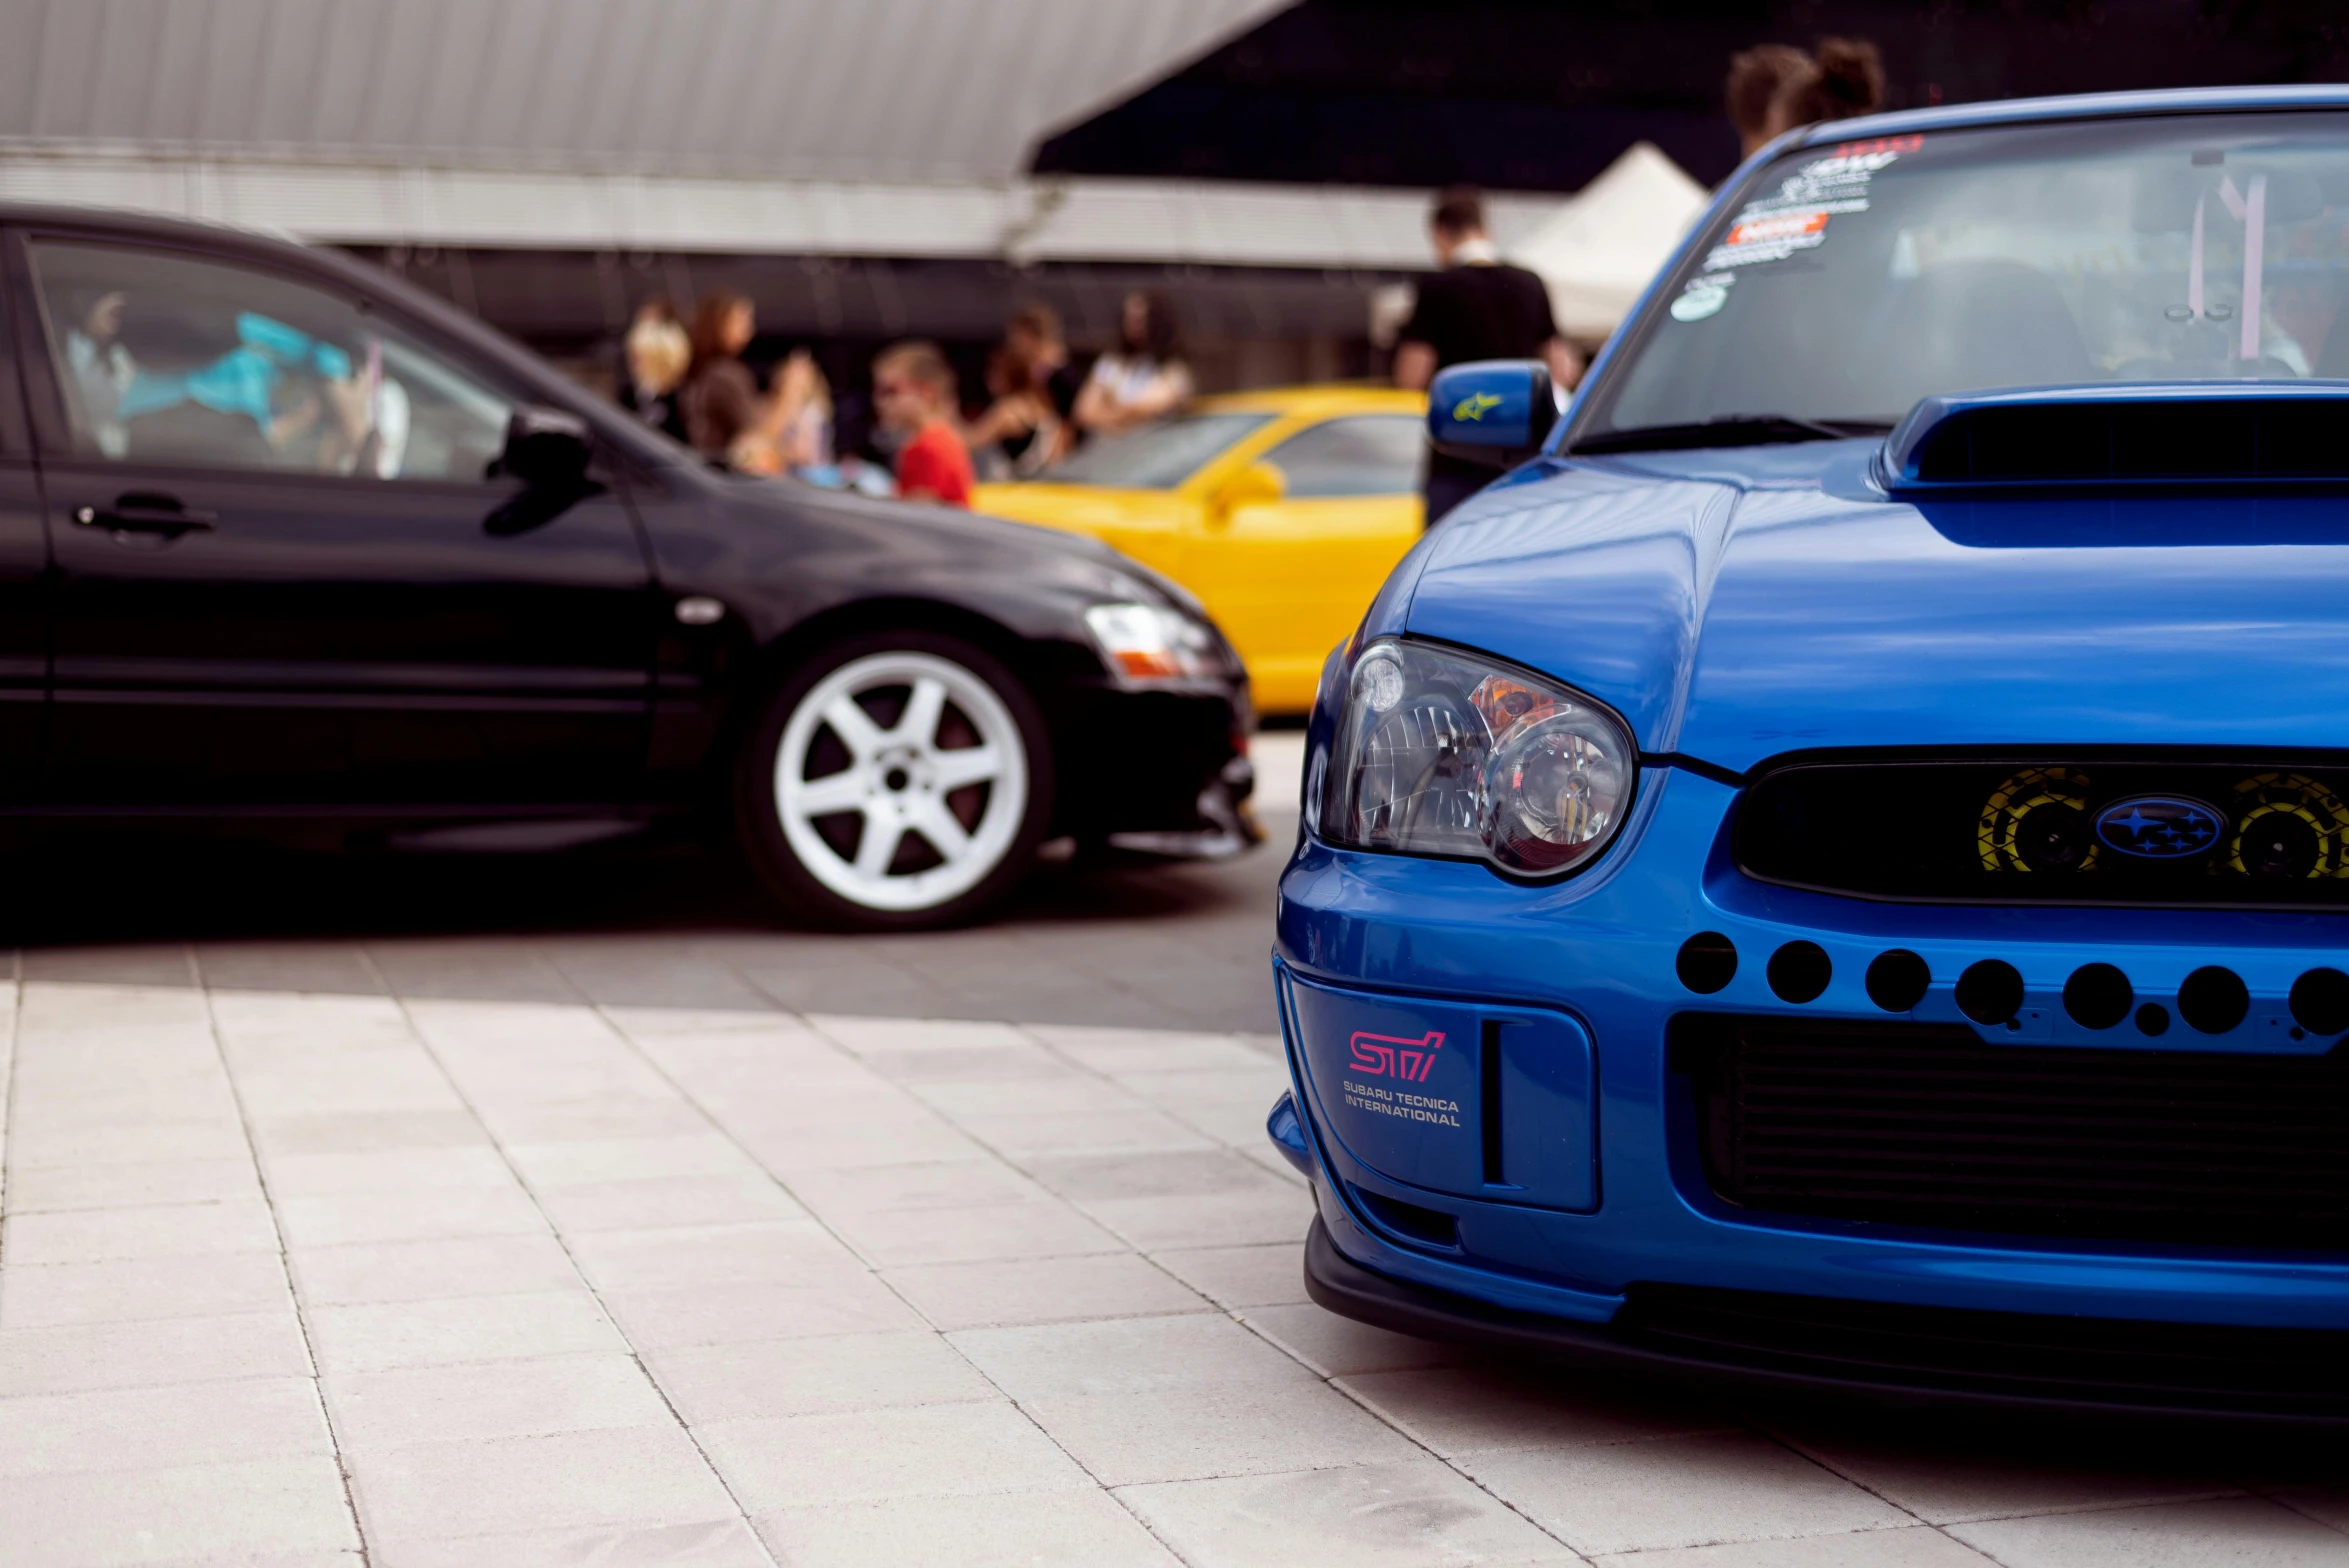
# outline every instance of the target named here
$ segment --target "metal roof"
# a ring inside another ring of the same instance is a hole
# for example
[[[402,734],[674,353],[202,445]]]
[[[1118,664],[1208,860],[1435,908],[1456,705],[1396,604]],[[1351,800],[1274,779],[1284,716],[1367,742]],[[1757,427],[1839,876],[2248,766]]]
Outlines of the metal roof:
[[[27,149],[394,166],[716,175],[840,182],[1004,183],[1021,172],[1040,138],[1111,104],[1288,5],[1286,0],[451,0],[0,0],[0,138]]]

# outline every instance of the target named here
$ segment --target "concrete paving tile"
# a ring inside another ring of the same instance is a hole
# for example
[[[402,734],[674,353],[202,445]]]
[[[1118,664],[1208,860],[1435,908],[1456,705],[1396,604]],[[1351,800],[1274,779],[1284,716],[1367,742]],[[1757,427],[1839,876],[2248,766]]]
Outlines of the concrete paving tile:
[[[838,1215],[832,1221],[843,1237],[878,1266],[887,1266],[1124,1251],[1119,1240],[1064,1203],[1049,1199],[963,1208],[902,1209]]]
[[[308,1376],[311,1370],[298,1321],[289,1302],[280,1310],[126,1322],[102,1322],[0,1330],[0,1396],[197,1382],[243,1377]]]
[[[1302,1245],[1284,1242],[1246,1246],[1154,1250],[1150,1260],[1227,1309],[1302,1303],[1308,1299],[1303,1282]]]
[[[508,1145],[579,1140],[653,1138],[700,1135],[709,1131],[709,1118],[687,1100],[671,1095],[591,1098],[559,1103],[492,1104],[481,1107],[483,1122]]]
[[[1033,1076],[1009,1079],[962,1080],[915,1083],[910,1091],[920,1100],[950,1117],[1019,1115],[1116,1113],[1137,1109],[1143,1102],[1115,1085],[1043,1057],[1043,1069]]]
[[[311,1114],[271,1118],[255,1117],[252,1124],[254,1139],[266,1160],[278,1156],[314,1154],[336,1155],[488,1145],[488,1135],[471,1113],[462,1111],[384,1111]]]
[[[371,1544],[370,1559],[375,1568],[513,1568],[670,1568],[772,1568],[773,1561],[745,1521],[738,1517],[703,1522],[604,1529],[542,1531]]]
[[[1632,1442],[1734,1429],[1735,1421],[1685,1405],[1654,1389],[1618,1387],[1510,1364],[1470,1365],[1434,1369],[1379,1372],[1339,1378],[1340,1386],[1431,1450],[1450,1459],[1486,1453]]]
[[[367,945],[375,964],[396,995],[414,999],[419,1006],[449,1007],[467,1003],[559,1003],[581,1001],[578,991],[563,975],[532,953],[512,950],[520,944],[490,943],[442,946],[375,941]]]
[[[809,1214],[764,1173],[753,1168],[748,1176],[675,1177],[558,1187],[537,1192],[539,1206],[563,1233],[649,1229],[807,1219]]]
[[[307,1306],[315,1307],[570,1290],[580,1287],[581,1277],[566,1251],[552,1235],[541,1234],[448,1238],[292,1249],[287,1260]]]
[[[256,1193],[250,1197],[199,1203],[12,1214],[0,1227],[0,1252],[11,1266],[218,1255],[278,1250],[277,1229],[268,1206]]]
[[[0,1330],[289,1310],[292,1306],[284,1262],[274,1253],[239,1254],[46,1265],[14,1264],[0,1272]]]
[[[1457,1365],[1467,1358],[1457,1346],[1394,1333],[1335,1315],[1315,1304],[1254,1308],[1241,1315],[1241,1321],[1326,1378],[1394,1370]]]
[[[1178,1560],[1107,1493],[1074,1490],[965,1497],[906,1497],[760,1514],[756,1523],[780,1560],[797,1568],[1174,1568]]]
[[[446,1111],[463,1109],[463,1101],[427,1055],[411,1042],[392,1050],[319,1052],[303,1058],[280,1058],[265,1066],[239,1064],[235,1068],[236,1089],[248,1113],[254,1117],[386,1111]]]
[[[705,1523],[729,1516],[734,1505],[685,1431],[672,1423],[356,1450],[347,1455],[362,1526],[371,1541],[525,1532],[591,1526]]]
[[[185,1467],[0,1478],[0,1518],[9,1521],[0,1541],[0,1559],[13,1564],[130,1564],[231,1558],[241,1561],[287,1560],[298,1554],[356,1550],[358,1546],[338,1467],[331,1455]]]
[[[1836,1534],[1906,1524],[1909,1516],[1785,1448],[1753,1434],[1731,1433],[1599,1446],[1484,1453],[1461,1461],[1472,1478],[1579,1550],[1591,1555],[1751,1539]]]
[[[1404,1460],[1420,1451],[1329,1388],[1300,1374],[1295,1378],[1163,1388],[1144,1393],[1056,1397],[1025,1402],[1022,1407],[1105,1486]]]
[[[1606,1556],[1593,1559],[1599,1568],[1997,1568],[1993,1561],[1938,1530],[1924,1525],[1834,1535],[1739,1542]]]
[[[1391,1463],[1131,1486],[1117,1495],[1196,1568],[1286,1568],[1302,1562],[1344,1562],[1351,1568],[1419,1568],[1423,1565],[1579,1565],[1580,1557],[1437,1460],[1417,1459]]]
[[[584,1288],[553,1292],[315,1308],[306,1315],[322,1374],[625,1350],[625,1342],[592,1296]]]
[[[700,1132],[666,1137],[595,1139],[505,1144],[505,1153],[534,1191],[613,1181],[679,1177],[756,1175],[758,1169],[729,1137],[706,1128]]]
[[[38,1005],[44,1014],[77,1000],[112,1011],[139,999],[135,992],[152,989],[165,995],[194,999],[198,993],[191,990],[194,974],[187,951],[177,945],[159,944],[151,946],[36,948],[24,951],[21,961],[28,1015]]]
[[[529,1436],[568,1431],[662,1425],[674,1420],[666,1403],[635,1358],[623,1353],[351,1373],[328,1373],[322,1383],[345,1451],[412,1443]]]
[[[401,1047],[414,1050],[417,1041],[403,1009],[377,987],[307,995],[281,988],[215,987],[206,991],[210,1019],[232,1061],[311,1058]]]
[[[1054,1155],[1119,1154],[1149,1150],[1172,1151],[1213,1149],[1214,1145],[1202,1135],[1155,1110],[1139,1107],[1115,1112],[967,1115],[959,1122],[976,1139],[1009,1158],[1021,1160]]]
[[[2335,1568],[2349,1561],[2349,1536],[2264,1498],[2231,1498],[2115,1510],[1964,1523],[1947,1527],[1949,1533],[2008,1568],[2196,1568],[2217,1562],[2249,1568]]]
[[[696,1434],[744,1506],[759,1514],[778,1509],[930,1495],[973,1495],[1063,1488],[1092,1489],[1082,1470],[1008,1401],[994,1401],[874,1410],[842,1414],[741,1420],[696,1427]]]
[[[2063,1463],[2043,1456],[2023,1457],[1984,1452],[1977,1448],[1905,1446],[1833,1440],[1806,1434],[1788,1440],[1813,1458],[1935,1525],[2027,1514],[2099,1509],[2235,1493],[2240,1489],[2217,1477]]]
[[[298,1248],[454,1237],[544,1234],[551,1227],[519,1184],[501,1187],[479,1186],[408,1192],[364,1192],[281,1198],[276,1207],[287,1244]]]
[[[129,1207],[173,1203],[201,1203],[259,1196],[261,1189],[253,1161],[250,1157],[92,1165],[35,1166],[11,1172],[7,1193],[7,1210],[13,1215],[66,1210]]]
[[[1048,1200],[1050,1196],[1038,1183],[996,1159],[980,1159],[886,1166],[871,1170],[826,1170],[794,1175],[794,1193],[819,1214],[844,1215],[892,1209],[961,1208],[992,1202]]]
[[[216,992],[237,989],[286,993],[335,993],[374,994],[382,992],[384,984],[365,961],[363,953],[351,944],[331,942],[301,943],[250,943],[198,944],[194,949],[195,962],[205,985]]]
[[[1190,1152],[1171,1151],[1107,1156],[1034,1158],[1025,1162],[1027,1170],[1048,1188],[1075,1201],[1086,1202],[1278,1191],[1265,1172],[1224,1149]]]
[[[753,1036],[784,1034],[807,1039],[815,1033],[793,1013],[781,1011],[759,994],[738,1003],[721,1006],[691,1005],[644,1005],[610,1002],[599,1004],[599,1011],[620,1031],[633,1038],[712,1036],[737,1033]]]
[[[1140,1198],[1088,1202],[1080,1205],[1088,1215],[1141,1250],[1286,1242],[1300,1247],[1314,1215],[1310,1191],[1268,1183],[1262,1189],[1195,1196]]]
[[[868,1124],[851,1121],[769,1132],[729,1119],[725,1122],[763,1166],[789,1181],[802,1170],[856,1170],[897,1165],[976,1160],[990,1157],[988,1149],[942,1119],[931,1118],[908,1123]]]
[[[865,1272],[862,1263],[825,1229],[810,1220],[581,1234],[570,1241],[573,1254],[599,1289],[615,1291],[673,1290],[687,1287],[751,1284],[806,1285],[835,1274]]]
[[[947,1330],[1160,1315],[1211,1310],[1210,1304],[1148,1261],[1124,1252],[1082,1256],[917,1266],[883,1271],[883,1279],[907,1298],[936,1328]]]
[[[815,1012],[805,1014],[809,1026],[858,1055],[877,1050],[1006,1049],[1019,1051],[1031,1043],[1016,1026],[1001,1023],[915,1018],[855,1017]]]
[[[2272,1494],[2287,1507],[2341,1530],[2349,1533],[2349,1485],[2336,1484],[2295,1486]],[[2325,1462],[2326,1469],[2338,1468],[2335,1463]]]
[[[356,1153],[263,1154],[271,1194],[278,1199],[361,1193],[442,1191],[472,1187],[508,1187],[515,1177],[495,1148],[484,1141],[456,1147],[405,1148]]]
[[[1155,1390],[1228,1382],[1260,1382],[1269,1385],[1310,1385],[1313,1379],[1290,1359],[1218,1312],[1012,1328],[966,1330],[949,1335],[952,1344],[1016,1400],[1027,1401],[1073,1395],[1140,1394]]]
[[[760,1284],[643,1291],[604,1290],[600,1298],[639,1350],[743,1341],[923,1329],[924,1320],[869,1273],[837,1273],[808,1285]]]
[[[1286,1061],[1278,1056],[1265,1057],[1241,1050],[1236,1061],[1166,1066],[1159,1070],[1126,1071],[1115,1074],[1117,1082],[1152,1102],[1182,1115],[1191,1106],[1208,1103],[1239,1102],[1258,1107],[1258,1128],[1278,1096],[1291,1086]]]
[[[16,1120],[10,1128],[9,1161],[12,1168],[61,1165],[144,1164],[160,1161],[204,1161],[250,1159],[249,1145],[242,1125],[228,1116],[206,1119],[76,1125]]]
[[[1251,1096],[1244,1099],[1222,1100],[1194,1100],[1163,1106],[1168,1114],[1248,1157],[1267,1152],[1280,1162],[1278,1168],[1283,1172],[1294,1171],[1271,1147],[1264,1130],[1273,1095]]]
[[[275,1377],[0,1398],[0,1476],[170,1468],[309,1455],[331,1457],[334,1447],[312,1382],[302,1377]]]
[[[1093,1069],[1116,1076],[1179,1069],[1251,1069],[1262,1065],[1267,1058],[1230,1034],[1160,1029],[1028,1024],[1025,1030],[1055,1050]]]
[[[998,1399],[994,1386],[935,1333],[915,1331],[738,1342],[645,1352],[645,1364],[688,1423],[696,1425],[755,1417],[801,1415]]]
[[[1026,1084],[1051,1085],[1065,1081],[1072,1071],[1069,1064],[1031,1041],[978,1047],[953,1045],[867,1050],[858,1057],[872,1071],[909,1090],[932,1085],[996,1085],[1013,1093]]]

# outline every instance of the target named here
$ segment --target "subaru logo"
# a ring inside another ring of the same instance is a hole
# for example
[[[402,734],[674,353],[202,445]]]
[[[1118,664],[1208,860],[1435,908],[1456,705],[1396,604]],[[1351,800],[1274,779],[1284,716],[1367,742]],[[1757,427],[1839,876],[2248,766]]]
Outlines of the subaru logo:
[[[2109,804],[2096,813],[2094,823],[2097,839],[2114,850],[2127,855],[2156,859],[2177,859],[2201,853],[2215,846],[2224,830],[2225,819],[2216,808],[2189,798],[2152,795],[2134,796]]]

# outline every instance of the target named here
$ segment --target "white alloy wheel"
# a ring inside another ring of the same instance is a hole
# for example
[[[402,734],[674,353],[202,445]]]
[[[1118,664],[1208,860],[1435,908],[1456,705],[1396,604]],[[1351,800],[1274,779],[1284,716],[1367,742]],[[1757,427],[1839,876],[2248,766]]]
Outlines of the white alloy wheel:
[[[841,899],[873,911],[912,912],[935,908],[970,892],[999,867],[1018,839],[1028,806],[1030,784],[1021,730],[1009,708],[988,682],[959,663],[926,652],[888,651],[857,658],[817,681],[790,712],[775,755],[772,791],[780,826],[791,852],[808,874]]]

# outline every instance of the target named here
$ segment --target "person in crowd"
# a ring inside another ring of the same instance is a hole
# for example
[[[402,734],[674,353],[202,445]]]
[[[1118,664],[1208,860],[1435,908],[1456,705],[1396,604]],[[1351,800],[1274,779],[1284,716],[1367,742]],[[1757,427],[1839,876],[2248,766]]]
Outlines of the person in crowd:
[[[1764,122],[1765,141],[1801,126],[1876,113],[1884,105],[1886,76],[1879,51],[1872,42],[1838,37],[1821,38],[1803,65],[1779,80],[1772,94]]]
[[[1457,186],[1439,193],[1430,214],[1431,243],[1440,271],[1420,283],[1412,315],[1400,330],[1393,363],[1394,383],[1409,390],[1426,390],[1437,371],[1454,364],[1489,359],[1545,359],[1560,390],[1574,387],[1584,367],[1581,355],[1557,332],[1545,283],[1529,271],[1502,263],[1489,234],[1480,193]],[[1490,469],[1432,452],[1424,477],[1425,525],[1430,527],[1493,477]]]
[[[1003,342],[988,361],[990,404],[967,427],[964,435],[975,457],[998,477],[1029,478],[1039,475],[1068,453],[1075,436],[1073,417],[1084,384],[1068,365],[1068,353],[1057,315],[1044,305],[1032,304],[1017,310],[1007,325]]]
[[[874,401],[879,423],[896,441],[895,476],[899,496],[968,507],[974,480],[972,460],[954,419],[956,397],[954,372],[935,343],[917,340],[897,343],[882,351],[874,362]]]
[[[752,303],[741,295],[721,290],[705,294],[696,306],[690,331],[691,365],[678,397],[688,442],[698,453],[725,459],[758,422],[762,406],[755,378],[740,357],[756,332]]]
[[[1798,48],[1781,44],[1764,44],[1733,55],[1725,87],[1726,110],[1741,142],[1741,158],[1751,157],[1772,139],[1771,109],[1783,83],[1817,70],[1810,56]]]
[[[1166,416],[1191,397],[1194,387],[1192,375],[1181,355],[1177,322],[1171,299],[1157,291],[1135,291],[1122,302],[1119,347],[1097,359],[1074,405],[1075,423],[1087,433],[1115,433]]]
[[[832,412],[828,385],[809,351],[800,347],[787,356],[775,372],[772,388],[762,404],[755,424],[738,439],[729,454],[730,465],[745,472],[767,475],[829,469],[832,464]]]
[[[619,401],[648,426],[683,442],[687,435],[678,395],[692,362],[691,340],[666,299],[656,299],[640,305],[623,341],[624,370],[619,391]]]
[[[108,291],[94,298],[66,332],[66,358],[77,396],[79,412],[93,444],[107,457],[120,459],[126,455],[128,443],[122,420],[123,405],[139,369],[120,337],[127,296],[121,291]]]

